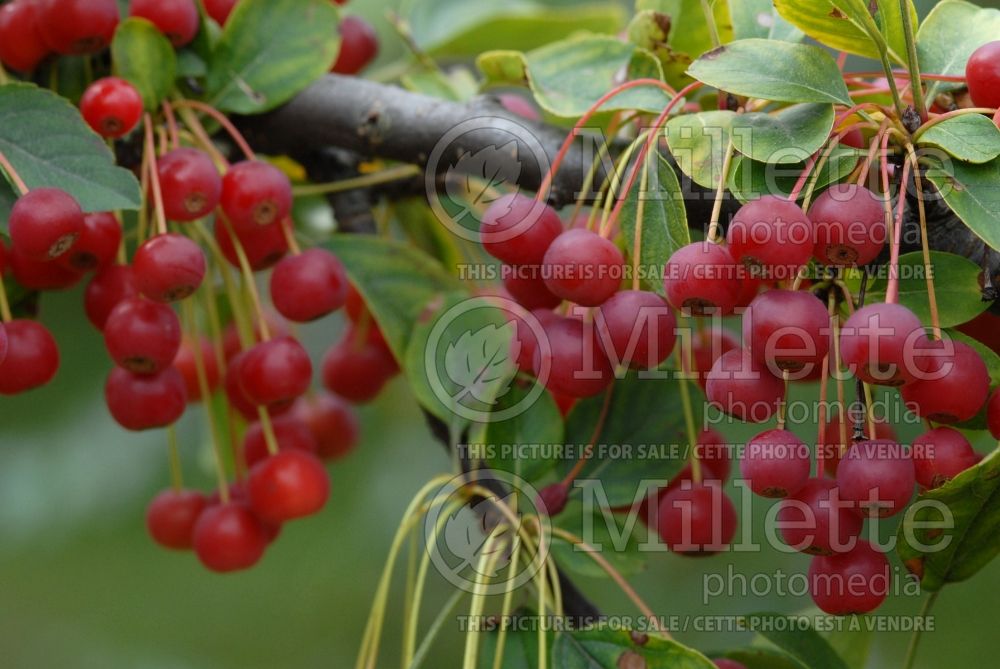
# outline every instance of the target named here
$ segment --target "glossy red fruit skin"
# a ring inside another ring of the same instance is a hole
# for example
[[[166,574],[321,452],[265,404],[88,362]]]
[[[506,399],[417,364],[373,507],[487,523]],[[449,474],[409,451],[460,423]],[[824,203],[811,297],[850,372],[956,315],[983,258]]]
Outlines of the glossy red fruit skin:
[[[240,368],[239,380],[247,398],[255,404],[263,406],[284,406],[288,405],[308,390],[312,375],[312,366],[307,352],[297,340],[292,337],[287,336],[273,339],[259,344],[248,350]]]
[[[978,107],[1000,108],[1000,41],[993,41],[978,48],[972,55],[966,65],[966,79],[973,102]]]
[[[691,341],[691,348],[690,359],[693,364],[693,369],[687,371],[695,375],[699,386],[704,390],[708,374],[715,362],[722,355],[733,349],[740,348],[740,341],[734,334],[727,330],[719,327],[708,327],[693,334]]]
[[[201,390],[198,378],[195,355],[195,346],[200,346],[201,359],[209,391],[214,392],[220,385],[221,377],[218,359],[215,348],[209,338],[201,337],[194,342],[188,337],[184,337],[173,361],[173,365],[181,374],[184,380],[188,403],[201,402]]]
[[[820,609],[831,615],[863,614],[875,610],[885,599],[890,588],[891,569],[886,556],[864,539],[859,539],[856,546],[848,552],[829,556],[817,556],[812,559],[808,572],[809,589],[813,600]]]
[[[143,100],[138,90],[128,81],[115,77],[106,77],[96,81],[87,88],[80,101],[80,108],[83,118],[94,131],[105,138],[117,138],[124,137],[137,127],[143,112]]]
[[[620,250],[610,241],[589,230],[574,228],[564,232],[552,242],[545,254],[543,262],[545,284],[551,293],[582,306],[600,306],[617,292],[623,279],[624,259]]]
[[[562,303],[562,299],[551,292],[546,285],[542,276],[542,267],[537,265],[519,265],[517,266],[504,266],[503,271],[503,286],[515,301],[528,310],[541,309],[553,309]]]
[[[954,341],[953,355],[933,359],[925,371],[931,377],[909,384],[901,389],[901,397],[909,410],[922,417],[937,422],[948,424],[968,420],[974,417],[986,402],[989,394],[990,376],[985,364],[975,349],[961,342]]]
[[[481,220],[480,231],[480,240],[487,253],[507,263],[517,265],[540,265],[550,245],[563,231],[562,223],[555,211],[546,204],[538,202],[533,198],[519,193],[502,195],[489,205]]]
[[[215,165],[207,154],[197,149],[182,147],[173,150],[165,154],[157,160],[157,173],[160,183],[165,213],[169,220],[181,222],[190,222],[204,217],[213,211],[220,201],[222,188],[222,179]]]
[[[0,7],[0,62],[9,69],[25,72],[33,71],[49,53],[49,49],[42,38],[37,24],[38,18],[38,4],[33,0],[16,0]]]
[[[884,247],[887,237],[884,207],[881,199],[865,187],[854,184],[835,184],[818,196],[810,208],[809,215],[815,226],[816,243],[812,255],[819,263],[829,266],[862,266],[874,261]]]
[[[723,354],[714,364],[708,374],[705,388],[708,401],[728,415],[750,422],[764,422],[775,414],[780,403],[784,396],[784,385],[783,380],[771,374],[766,368],[755,361],[747,349],[736,349]]]
[[[855,504],[857,513],[864,517],[890,517],[903,511],[912,497],[916,481],[913,460],[898,443],[887,440],[871,440],[854,443],[838,465],[836,480],[844,500]]]
[[[193,536],[193,546],[198,557],[204,566],[213,571],[222,573],[248,569],[257,563],[263,555],[269,541],[267,530],[264,525],[244,502],[231,502],[210,507],[204,510],[195,526]]]
[[[169,489],[161,492],[150,502],[146,512],[146,524],[149,534],[157,544],[165,548],[175,550],[187,550],[192,548],[194,528],[200,515],[208,505],[208,499],[200,492],[192,490],[177,490]]]
[[[271,164],[257,160],[248,160],[234,165],[227,171],[223,178],[220,204],[225,214],[238,233],[244,229],[271,225],[284,220],[290,214],[292,203],[292,191],[289,179],[281,170]]]
[[[238,2],[238,0],[203,0],[203,5],[207,14],[221,26],[225,25],[227,19]]]
[[[133,431],[139,431],[163,427],[172,424],[178,420],[184,412],[186,404],[186,397],[183,378],[177,370],[171,367],[156,375],[137,375],[116,366],[110,373],[105,386],[105,399],[112,417],[124,428]]]
[[[676,310],[688,312],[692,315],[727,315],[732,312],[738,300],[741,287],[739,277],[740,271],[730,252],[725,247],[707,242],[695,242],[677,250],[665,264],[664,287],[667,300]]]
[[[288,243],[282,228],[283,223],[278,225],[263,226],[256,229],[242,229],[237,234],[236,239],[242,247],[247,257],[248,263],[253,271],[261,271],[271,267],[281,260],[288,251]],[[237,269],[242,269],[233,236],[229,232],[221,221],[217,221],[214,230],[215,238],[223,255],[230,264]]]
[[[286,257],[275,266],[270,278],[270,292],[275,309],[283,316],[292,322],[311,322],[341,308],[346,303],[348,282],[345,269],[340,261],[331,252],[318,248],[313,248],[296,255]]]
[[[28,320],[14,320],[4,324],[7,343],[7,351],[3,361],[0,365],[0,395],[16,395],[43,386],[53,379],[58,369],[60,360],[58,347],[50,332],[39,322]]]
[[[377,56],[379,49],[379,43],[376,31],[367,21],[359,16],[345,16],[340,22],[341,46],[335,61],[331,68],[334,73],[351,75],[356,74],[366,67]]]
[[[143,18],[149,20],[162,33],[168,38],[174,47],[181,47],[190,43],[198,32],[199,24],[199,18],[198,9],[194,0],[131,0],[130,16]]]
[[[0,321],[0,365],[2,365],[7,355],[9,343],[8,338],[4,324]]]
[[[116,305],[126,299],[138,296],[138,291],[135,287],[131,267],[127,265],[110,265],[96,275],[88,284],[84,296],[84,305],[86,314],[91,323],[99,330],[103,331],[107,318]]]
[[[725,550],[734,537],[737,527],[737,512],[719,484],[704,482],[682,485],[663,496],[659,503],[657,531],[661,539],[672,552],[692,556],[710,555]]]
[[[706,428],[698,434],[696,446],[696,454],[701,464],[708,467],[718,479],[725,483],[729,478],[732,461],[732,452],[726,439],[723,435],[714,429]],[[705,475],[706,479],[712,478]]]
[[[987,410],[987,414],[988,428],[992,436],[996,439],[1000,440],[1000,389],[994,391],[990,398]]]
[[[109,315],[104,328],[105,345],[113,361],[119,366],[137,374],[158,374],[171,365],[178,352],[181,342],[181,326],[179,318],[169,306],[141,298],[132,298],[120,302]]]
[[[27,257],[16,249],[12,249],[9,253],[9,263],[11,272],[19,284],[28,289],[42,291],[61,290],[70,288],[78,283],[84,274],[66,268],[57,262],[33,260]]]
[[[919,319],[907,308],[899,304],[875,303],[858,309],[845,323],[841,329],[840,340],[842,359],[852,373],[865,382],[880,385],[899,386],[913,381],[917,372],[914,354],[917,341],[923,337],[923,326]]]
[[[536,309],[527,314],[518,314],[514,316],[515,334],[511,341],[511,354],[515,359],[519,369],[528,374],[535,374],[534,361],[536,351],[541,344],[546,351],[550,350],[545,329],[546,325],[557,320],[559,316],[549,309]],[[539,341],[540,334],[544,341]]]
[[[329,477],[321,461],[313,454],[296,449],[282,451],[262,461],[253,467],[249,475],[248,488],[250,504],[255,514],[265,522],[275,524],[315,514],[322,509],[329,497],[330,485]]]
[[[814,233],[812,221],[796,203],[775,196],[767,195],[742,206],[733,218],[727,232],[727,243],[733,259],[747,266],[750,278],[763,278],[777,280],[786,280],[794,278],[800,268],[808,261],[814,247]]]
[[[345,401],[333,395],[325,393],[301,398],[293,407],[294,415],[309,428],[317,444],[317,455],[326,460],[338,460],[346,456],[357,447],[361,430],[360,421],[354,409]]]
[[[961,432],[948,427],[940,427],[928,431],[914,438],[912,446],[912,455],[917,483],[925,489],[931,489],[942,485],[978,462],[976,453],[969,442]]]
[[[532,364],[535,375],[551,392],[577,398],[594,396],[606,389],[614,379],[614,372],[597,339],[596,328],[585,324],[578,319],[558,317],[543,325],[548,340],[551,364],[546,378],[542,349],[535,347]]]
[[[194,293],[201,284],[207,270],[205,255],[197,244],[183,235],[170,233],[157,236],[144,243],[135,253],[132,265],[135,284],[139,291],[148,298],[161,302],[172,302],[182,300]]]
[[[55,188],[38,188],[30,191],[18,199],[12,208],[9,219],[9,231],[12,247],[27,258],[36,261],[47,261],[59,257],[70,249],[84,229],[84,216],[77,201],[65,191]]]
[[[291,413],[285,414],[272,418],[272,428],[280,451],[291,450],[299,450],[315,454],[319,448],[316,440],[308,426]],[[270,457],[262,426],[258,421],[250,425],[244,438],[243,447],[244,462],[248,467],[252,467]]]
[[[105,212],[85,215],[83,231],[71,249],[57,259],[62,266],[75,273],[97,270],[107,266],[113,262],[120,246],[122,237],[122,228],[113,214]]]
[[[360,333],[352,329],[347,332],[344,337],[327,351],[322,361],[322,375],[324,386],[333,393],[353,403],[360,404],[369,402],[379,395],[386,383],[394,377],[399,371],[398,365],[387,348],[362,337]]]
[[[39,32],[48,47],[59,54],[68,55],[78,55],[96,53],[106,48],[110,43],[119,21],[119,12],[116,0],[38,0],[39,9],[38,24]]]
[[[759,434],[747,442],[742,454],[740,465],[742,477],[748,480],[751,490],[758,495],[768,498],[785,498],[796,494],[808,482],[811,465],[810,451],[804,443],[789,430],[772,429]]]
[[[757,296],[743,315],[743,340],[758,362],[767,365],[776,376],[787,370],[791,376],[801,376],[820,366],[830,347],[831,332],[830,319],[822,302],[809,292],[782,290],[771,290]]]
[[[851,549],[864,526],[864,521],[842,499],[834,481],[826,478],[810,478],[799,491],[781,502],[776,518],[776,524],[785,543],[791,547],[811,555],[830,555]]]
[[[835,412],[824,424],[822,442],[816,446],[818,451],[822,451],[825,472],[830,476],[835,476],[842,456],[841,444],[844,452],[853,443],[854,421],[849,411],[846,424],[846,441],[841,441],[839,413]],[[875,431],[873,435],[866,419],[864,426],[864,434],[867,439],[872,439],[898,441],[896,433],[892,426],[887,423],[884,418],[875,418]]]
[[[600,306],[599,311],[600,317],[596,321],[599,343],[612,365],[620,364],[639,369],[654,369],[669,357],[676,343],[676,319],[672,310],[664,299],[652,292],[633,290],[618,292]]]
[[[246,352],[239,352],[229,360],[223,383],[224,390],[230,406],[248,421],[254,421],[259,420],[259,411],[257,405],[252,402],[246,394],[240,382],[242,364],[246,356]],[[271,410],[272,416],[275,411]]]

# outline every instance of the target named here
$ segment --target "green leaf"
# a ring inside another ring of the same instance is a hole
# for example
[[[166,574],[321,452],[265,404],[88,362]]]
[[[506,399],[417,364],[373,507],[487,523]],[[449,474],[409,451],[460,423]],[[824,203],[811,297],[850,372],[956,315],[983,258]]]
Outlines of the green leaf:
[[[111,47],[112,55],[117,74],[131,83],[140,91],[146,111],[155,111],[173,88],[177,63],[175,52],[171,44],[153,24],[143,18],[129,18],[120,24],[116,30]]]
[[[556,525],[587,541],[592,546],[600,548],[600,553],[621,575],[630,576],[642,572],[647,564],[647,554],[640,551],[634,527],[625,528],[626,517],[604,509],[597,510],[589,518],[578,503],[568,506],[554,521]],[[552,555],[563,569],[586,578],[608,578],[608,574],[594,560],[589,553],[578,548],[573,544],[558,536],[553,536],[551,545]],[[585,525],[593,531],[588,537],[585,533]],[[636,522],[636,517],[632,515],[632,523]]]
[[[804,33],[787,21],[779,14],[770,0],[729,0],[735,39],[757,38],[799,42],[804,38]]]
[[[956,161],[951,161],[949,169],[939,165],[929,168],[925,176],[935,185],[949,207],[977,236],[994,249],[1000,250],[1000,190],[997,186],[1000,181],[1000,157],[986,163],[978,165]]]
[[[756,112],[741,114],[734,118],[731,125],[735,146],[740,153],[763,163],[797,163],[806,160],[824,145],[832,131],[835,118],[834,107],[830,104],[801,104],[788,107],[772,114]]]
[[[678,165],[683,172],[696,183],[706,188],[715,190],[721,178],[725,154],[731,134],[731,126],[736,112],[714,110],[679,116],[672,119],[666,125],[668,146]]]
[[[686,647],[672,640],[649,636],[642,645],[637,644],[628,632],[596,629],[563,633],[557,636],[553,651],[553,666],[562,669],[621,669],[625,667],[641,666],[647,669],[716,669],[714,664],[698,651]]]
[[[987,162],[1000,156],[1000,130],[989,117],[978,114],[964,114],[948,119],[932,126],[915,137],[919,145],[938,148],[961,161],[979,164]]]
[[[951,76],[964,76],[966,64],[973,52],[981,46],[996,39],[1000,32],[1000,10],[994,8],[984,9],[963,0],[946,0],[937,3],[921,24],[917,34],[918,58],[922,72]],[[928,99],[932,100],[943,91],[960,88],[962,83],[940,82],[928,82]]]
[[[471,297],[464,292],[447,295],[438,309],[429,305],[414,327],[403,363],[403,367],[414,395],[423,407],[452,427],[478,419],[487,420],[499,399],[511,393],[512,383],[517,371],[516,354],[511,345],[516,326],[510,313],[497,306],[495,299],[484,297]]]
[[[577,480],[600,479],[611,507],[630,505],[634,502],[642,481],[670,479],[682,469],[686,461],[682,452],[676,446],[683,443],[683,413],[676,379],[665,378],[640,378],[638,372],[630,372],[626,377],[615,381],[610,390],[612,395],[603,427],[595,441],[594,434],[605,399],[605,393],[579,401],[566,419],[566,443],[577,446],[594,443],[595,450]],[[565,474],[576,464],[575,460],[560,462],[560,470]],[[617,446],[626,445],[630,450],[601,449],[600,444]]]
[[[875,59],[880,56],[877,44],[867,33],[865,16],[871,16],[868,0],[774,0],[774,6],[782,17],[822,44],[836,50]],[[877,10],[873,20],[887,45],[889,58],[900,64],[906,64],[906,49],[902,18],[897,0],[875,0],[874,6]],[[910,10],[913,25],[917,25],[918,19],[915,7],[910,1]],[[921,58],[921,68],[927,69]]]
[[[477,60],[477,65],[491,84],[521,84],[527,81],[539,105],[550,114],[564,118],[577,118],[609,91],[622,82],[620,76],[623,71],[628,73],[627,79],[652,77],[663,79],[659,64],[650,53],[608,36],[584,35],[553,43],[531,52],[497,51],[484,53]],[[602,107],[602,111],[629,110],[635,109],[659,113],[671,98],[657,87],[643,86],[621,93]]]
[[[829,644],[819,633],[809,627],[803,620],[774,613],[759,613],[746,616],[746,622],[751,629],[799,661],[809,669],[849,669]],[[780,625],[778,620],[784,620]]]
[[[744,203],[757,198],[764,194],[783,196],[790,195],[801,173],[806,167],[804,161],[790,165],[778,164],[765,164],[737,154],[734,158],[734,163],[727,186],[737,199]],[[853,171],[861,157],[861,152],[849,147],[837,146],[821,169],[816,184],[817,193],[829,184],[841,181]]]
[[[536,669],[539,665],[539,635],[535,629],[528,627],[515,627],[507,630],[505,639],[503,660],[498,669]],[[495,629],[491,629],[482,634],[480,640],[480,663],[476,666],[492,668],[498,645],[499,631]],[[512,618],[538,616],[535,612],[522,608],[513,612]],[[552,632],[547,632],[547,648],[552,649]]]
[[[740,662],[748,669],[810,669],[808,666],[791,656],[779,651],[760,648],[750,648],[727,652],[724,657]]]
[[[637,16],[635,21],[655,21],[665,35],[665,40],[652,49],[641,41],[637,44],[654,52],[662,62],[667,81],[678,89],[693,81],[686,73],[688,66],[698,57],[715,46],[704,13],[702,0],[637,0],[636,5]],[[714,0],[711,4],[721,43],[730,42],[734,37],[727,0]],[[646,12],[652,12],[656,16],[648,16]]]
[[[827,51],[816,46],[761,39],[746,39],[733,42],[708,52],[694,62],[687,72],[694,78],[716,88],[731,93],[780,102],[805,102],[853,104],[836,62]]]
[[[206,81],[209,102],[223,111],[247,114],[259,113],[274,108],[287,100],[327,72],[337,53],[339,42],[337,31],[338,10],[329,0],[242,0],[234,9],[213,52]]]
[[[990,304],[982,301],[978,280],[981,270],[978,265],[963,257],[945,252],[931,251],[931,263],[941,327],[952,327],[969,321],[987,309]],[[925,323],[932,322],[922,252],[912,252],[899,257],[899,302],[910,309]],[[886,277],[880,277],[870,284],[868,291],[870,301],[884,301],[888,281]],[[856,287],[860,285],[861,270],[854,269],[849,271],[848,278]]]
[[[362,235],[335,235],[325,246],[335,254],[345,266],[350,279],[361,295],[379,326],[397,360],[403,360],[412,333],[424,309],[435,297],[461,290],[463,286],[430,257],[408,245],[397,241]]]
[[[642,227],[639,242],[641,246],[638,260],[641,285],[646,289],[663,294],[662,270],[665,258],[669,258],[677,249],[690,243],[690,234],[682,192],[674,168],[656,151],[651,159],[655,161],[651,168],[648,161],[644,171],[648,171],[628,194],[620,215],[623,236],[630,256],[635,257],[636,235],[641,219]],[[647,179],[643,188],[643,178]]]
[[[472,2],[466,0],[411,0],[404,3],[403,15],[407,18],[415,41],[424,50],[437,56],[473,56],[488,50],[505,49],[524,51],[536,48],[580,31],[615,34],[625,25],[626,17],[622,7],[616,4],[586,0],[511,0],[502,3]]]
[[[16,83],[0,86],[0,149],[29,188],[58,187],[74,196],[86,212],[138,209],[141,204],[141,195],[138,182],[131,172],[115,165],[113,155],[104,142],[83,121],[77,109],[66,100],[51,92],[28,84]],[[0,205],[0,230],[6,230],[7,216]]]
[[[943,485],[919,496],[904,516],[898,531],[897,551],[906,566],[921,576],[921,587],[934,591],[949,583],[966,580],[974,575],[996,557],[1000,549],[1000,534],[996,531],[1000,523],[1000,448],[978,463]],[[953,520],[953,529],[941,529],[943,512]],[[922,501],[937,502],[937,507],[922,505]],[[926,523],[935,523],[936,527],[920,527]]]
[[[501,420],[491,420],[485,427],[482,440],[488,451],[484,462],[489,468],[513,473],[530,482],[536,482],[553,468],[556,462],[548,447],[563,443],[564,425],[562,416],[550,392],[542,392],[521,411]],[[527,401],[535,387],[534,382],[530,384],[515,383],[509,392],[499,398],[493,412],[500,412]],[[540,445],[547,448],[535,448]]]

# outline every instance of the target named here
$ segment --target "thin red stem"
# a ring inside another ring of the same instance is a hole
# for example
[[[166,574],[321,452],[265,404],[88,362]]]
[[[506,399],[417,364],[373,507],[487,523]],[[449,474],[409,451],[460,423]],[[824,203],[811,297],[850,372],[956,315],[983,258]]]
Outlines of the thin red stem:
[[[21,195],[26,194],[29,190],[26,184],[6,157],[1,151],[0,153],[0,166],[8,176],[11,179]]]
[[[902,232],[903,215],[906,202],[906,190],[911,166],[909,160],[903,163],[902,177],[900,181],[899,200],[894,222],[894,237],[890,251],[890,259],[889,276],[886,297],[886,303],[894,304],[898,302],[899,296],[899,260]]]
[[[624,188],[621,192],[614,194],[618,200],[601,232],[602,236],[609,237],[614,228],[629,193],[637,178],[641,167],[659,135],[659,131],[677,103],[692,92],[699,89],[703,84],[696,81],[683,88],[664,109],[654,122],[651,130],[638,155],[630,172]],[[720,178],[725,179],[725,174]]]
[[[194,100],[185,99],[176,102],[177,107],[186,107],[205,114],[217,122],[230,136],[244,154],[248,160],[256,160],[256,155],[244,137],[226,116],[210,105]]]
[[[674,96],[671,105],[682,96],[677,93],[670,86],[659,80],[650,78],[645,78],[628,81],[616,87],[604,95],[593,104],[576,123],[557,153],[546,176],[538,189],[536,197],[537,201],[543,201],[547,198],[549,189],[564,159],[577,136],[577,131],[583,127],[600,109],[607,102],[623,92],[642,86],[654,86],[662,89]]]

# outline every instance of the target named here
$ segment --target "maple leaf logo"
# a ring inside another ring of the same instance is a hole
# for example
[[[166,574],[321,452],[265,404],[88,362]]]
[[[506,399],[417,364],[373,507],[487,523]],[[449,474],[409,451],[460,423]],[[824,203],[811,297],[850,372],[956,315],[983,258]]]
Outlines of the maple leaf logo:
[[[519,352],[520,344],[514,337],[515,323],[509,322],[499,326],[491,323],[475,332],[468,331],[462,334],[457,341],[449,344],[445,354],[445,370],[450,380],[457,388],[450,399],[457,404],[470,395],[480,403],[491,405],[507,392],[516,370],[513,362]]]
[[[506,186],[508,190],[518,191],[517,180],[522,172],[522,163],[518,156],[518,146],[515,139],[501,146],[489,145],[474,153],[468,152],[462,153],[456,162],[447,169],[445,180],[445,190],[450,199],[465,206],[454,216],[454,220],[458,221],[463,219],[477,207],[487,206],[499,197],[500,189]]]

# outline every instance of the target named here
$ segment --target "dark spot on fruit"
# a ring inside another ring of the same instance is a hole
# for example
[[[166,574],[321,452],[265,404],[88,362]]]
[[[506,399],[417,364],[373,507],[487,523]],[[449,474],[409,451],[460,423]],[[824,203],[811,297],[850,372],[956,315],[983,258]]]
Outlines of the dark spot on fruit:
[[[688,310],[692,315],[703,316],[708,314],[716,309],[716,305],[711,301],[699,298],[689,298],[683,302],[682,309]]]
[[[204,193],[196,192],[191,192],[184,200],[184,209],[192,213],[202,210],[206,204],[207,198]]]
[[[827,247],[826,256],[832,263],[840,265],[847,264],[855,264],[859,256],[857,250],[852,247],[845,245],[831,245]]]
[[[70,249],[76,242],[78,235],[77,233],[72,233],[59,238],[49,249],[48,254],[50,258],[54,259],[62,255]]]

